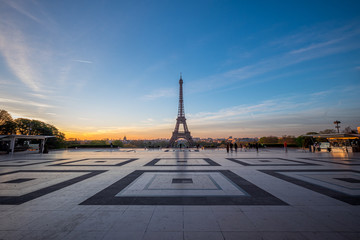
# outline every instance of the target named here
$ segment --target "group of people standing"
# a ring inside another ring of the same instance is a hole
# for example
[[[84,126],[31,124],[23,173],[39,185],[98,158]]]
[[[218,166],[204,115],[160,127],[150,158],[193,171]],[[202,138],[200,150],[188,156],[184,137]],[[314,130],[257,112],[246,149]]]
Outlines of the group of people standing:
[[[250,149],[255,148],[257,152],[259,149],[259,145],[256,141],[256,143],[252,143],[244,144],[244,145],[240,143],[239,146],[235,141],[234,145],[232,142],[228,142],[226,148],[227,149],[227,153],[232,152],[235,150],[236,153],[239,147],[239,149],[241,149],[245,148],[246,149]]]

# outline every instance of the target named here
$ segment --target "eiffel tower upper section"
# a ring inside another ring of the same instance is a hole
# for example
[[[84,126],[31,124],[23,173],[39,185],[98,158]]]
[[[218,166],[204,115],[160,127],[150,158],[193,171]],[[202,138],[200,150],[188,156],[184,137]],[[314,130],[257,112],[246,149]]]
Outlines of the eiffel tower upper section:
[[[178,113],[178,117],[185,117],[184,107],[183,98],[183,86],[182,88],[183,82],[182,77],[180,74],[179,86],[180,84],[179,93],[179,100]]]

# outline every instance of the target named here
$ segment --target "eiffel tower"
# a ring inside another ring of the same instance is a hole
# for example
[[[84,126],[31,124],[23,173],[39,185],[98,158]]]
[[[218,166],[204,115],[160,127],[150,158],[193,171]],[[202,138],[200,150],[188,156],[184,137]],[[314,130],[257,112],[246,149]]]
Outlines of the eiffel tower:
[[[188,141],[190,147],[194,145],[193,140],[187,126],[186,121],[184,109],[183,96],[183,90],[182,86],[183,82],[181,74],[180,73],[180,78],[179,83],[180,87],[179,94],[179,99],[178,116],[176,122],[175,130],[174,130],[171,138],[169,144],[172,148],[174,146],[177,139],[182,138],[183,138]],[[179,127],[181,123],[182,124],[184,129],[184,131],[179,131]]]

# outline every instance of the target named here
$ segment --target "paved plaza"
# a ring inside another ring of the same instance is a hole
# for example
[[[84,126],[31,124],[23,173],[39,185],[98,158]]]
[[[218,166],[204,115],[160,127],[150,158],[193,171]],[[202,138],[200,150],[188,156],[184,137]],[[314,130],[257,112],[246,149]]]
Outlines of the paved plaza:
[[[301,239],[360,239],[360,154],[334,155],[327,153],[312,153],[301,150],[290,149],[287,153],[280,149],[268,149],[257,152],[251,150],[228,153],[224,150],[183,150],[163,149],[159,150],[129,149],[113,150],[103,149],[54,151],[48,154],[16,153],[12,156],[8,155],[0,155],[0,239],[124,239],[128,240],[137,239],[205,240]]]

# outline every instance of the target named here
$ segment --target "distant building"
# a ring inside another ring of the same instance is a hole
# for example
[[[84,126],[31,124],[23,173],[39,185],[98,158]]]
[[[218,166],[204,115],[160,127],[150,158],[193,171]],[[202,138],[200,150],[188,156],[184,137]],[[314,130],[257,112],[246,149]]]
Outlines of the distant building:
[[[78,141],[77,138],[68,138],[67,141]]]

